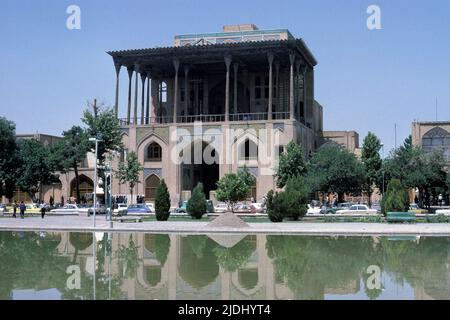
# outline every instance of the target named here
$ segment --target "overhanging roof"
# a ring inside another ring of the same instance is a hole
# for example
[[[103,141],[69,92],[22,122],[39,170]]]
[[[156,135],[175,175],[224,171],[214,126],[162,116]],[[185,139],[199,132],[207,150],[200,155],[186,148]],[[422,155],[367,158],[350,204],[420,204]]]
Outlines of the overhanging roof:
[[[302,39],[293,39],[289,40],[271,40],[247,42],[212,44],[189,46],[179,46],[161,47],[114,51],[106,52],[113,57],[114,61],[126,66],[131,66],[136,62],[140,61],[144,64],[156,64],[175,59],[179,59],[183,62],[192,63],[205,58],[216,59],[223,58],[223,54],[229,54],[235,57],[249,56],[257,54],[266,54],[273,51],[275,58],[281,57],[287,61],[288,57],[285,53],[292,51],[302,56],[305,61],[312,66],[317,65],[317,61]]]

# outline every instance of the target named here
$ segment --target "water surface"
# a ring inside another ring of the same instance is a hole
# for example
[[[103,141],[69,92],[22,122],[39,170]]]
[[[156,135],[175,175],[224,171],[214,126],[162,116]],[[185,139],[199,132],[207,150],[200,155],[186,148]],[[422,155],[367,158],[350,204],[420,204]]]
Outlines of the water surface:
[[[349,299],[450,299],[450,237],[328,237],[256,235],[240,236],[213,235],[209,236],[197,236],[133,233],[102,233],[0,232],[0,299]]]

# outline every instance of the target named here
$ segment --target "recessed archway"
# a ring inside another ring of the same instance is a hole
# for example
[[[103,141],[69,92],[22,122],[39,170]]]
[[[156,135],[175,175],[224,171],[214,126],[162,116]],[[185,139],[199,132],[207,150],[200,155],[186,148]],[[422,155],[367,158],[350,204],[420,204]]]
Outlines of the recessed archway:
[[[160,178],[157,176],[153,174],[146,179],[145,184],[145,200],[148,201],[155,201],[156,194],[156,190],[160,182]]]
[[[204,141],[199,140],[192,143],[182,151],[183,157],[181,167],[182,178],[181,181],[182,190],[187,190],[192,191],[195,186],[200,182],[203,184],[204,192],[208,200],[211,192],[210,191],[216,190],[216,184],[219,179],[219,156],[215,149],[209,144]]]
[[[79,176],[79,185],[80,195],[81,199],[77,199],[77,202],[85,202],[90,198],[93,193],[94,187],[93,181],[88,177],[83,174]],[[71,183],[70,186],[70,193],[72,197],[77,198],[76,183],[76,178],[74,178]]]

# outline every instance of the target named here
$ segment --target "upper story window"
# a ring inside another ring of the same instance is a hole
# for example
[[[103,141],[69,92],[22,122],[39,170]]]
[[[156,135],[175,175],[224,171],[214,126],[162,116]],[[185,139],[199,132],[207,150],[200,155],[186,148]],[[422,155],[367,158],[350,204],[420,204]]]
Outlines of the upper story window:
[[[240,155],[240,159],[243,160],[256,160],[258,157],[258,148],[255,142],[252,141],[248,139],[246,139],[244,143],[241,146]]]
[[[158,143],[154,142],[153,142],[147,147],[146,160],[149,161],[161,161],[162,159],[162,151],[161,147]]]
[[[164,81],[160,83],[160,101],[163,103],[167,102],[167,85]]]
[[[269,95],[269,77],[255,76],[255,99],[268,99]]]

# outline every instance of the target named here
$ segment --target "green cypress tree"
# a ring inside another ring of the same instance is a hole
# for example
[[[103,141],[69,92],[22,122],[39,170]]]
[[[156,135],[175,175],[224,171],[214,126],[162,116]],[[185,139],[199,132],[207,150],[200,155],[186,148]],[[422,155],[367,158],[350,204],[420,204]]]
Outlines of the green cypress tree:
[[[155,209],[156,219],[159,221],[167,221],[170,215],[170,195],[166,184],[164,180],[165,179],[162,179],[156,190],[155,203]]]
[[[387,191],[384,196],[382,200],[382,210],[385,215],[388,212],[405,212],[408,210],[409,204],[408,194],[407,194],[406,190],[399,179],[393,179],[388,183]]]
[[[203,191],[203,185],[202,183],[198,183],[196,187],[193,190],[192,195],[188,201],[187,206],[187,211],[190,216],[194,219],[201,219],[203,215],[204,214],[205,214],[207,209],[206,206],[206,199],[205,195]]]

